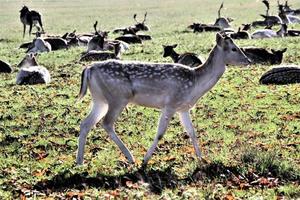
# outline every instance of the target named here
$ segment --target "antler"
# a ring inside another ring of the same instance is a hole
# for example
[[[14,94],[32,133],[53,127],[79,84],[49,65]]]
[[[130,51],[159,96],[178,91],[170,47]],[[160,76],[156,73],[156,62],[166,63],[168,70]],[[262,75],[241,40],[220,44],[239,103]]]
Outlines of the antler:
[[[145,12],[144,17],[144,19],[142,23],[144,23],[146,21],[147,13],[148,12]]]
[[[269,13],[270,5],[268,0],[264,0],[261,2],[265,4],[263,5],[265,5],[267,9],[266,12],[266,16],[269,16]]]
[[[223,7],[224,2],[221,3],[223,4],[221,4],[219,9],[218,12],[218,18],[222,17],[221,16],[220,11],[221,13],[221,10]]]
[[[138,24],[137,18],[136,20],[137,14],[134,14],[133,17],[136,23],[137,22]]]
[[[98,21],[95,21],[94,25],[93,26],[95,31],[96,32],[94,33],[99,35],[99,32],[97,30]]]

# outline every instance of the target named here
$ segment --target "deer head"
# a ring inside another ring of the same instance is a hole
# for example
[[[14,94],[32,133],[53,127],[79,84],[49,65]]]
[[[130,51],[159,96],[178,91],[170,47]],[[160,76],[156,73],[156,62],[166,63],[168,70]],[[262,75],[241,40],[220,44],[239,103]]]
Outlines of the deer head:
[[[163,45],[164,50],[163,57],[167,57],[171,55],[174,51],[174,48],[178,47],[177,46],[177,44],[173,44],[175,45]]]
[[[27,54],[17,66],[18,68],[27,67],[34,66],[38,66],[38,64],[35,57],[38,54],[34,53],[30,53],[28,54]]]
[[[248,65],[252,62],[249,59],[242,51],[233,41],[230,37],[226,36],[224,38],[221,34],[217,33],[216,38],[217,47],[223,50],[223,55],[225,64],[236,65]]]
[[[142,22],[138,22],[136,18],[137,17],[137,13],[136,15],[135,13],[133,17],[135,21],[136,22],[135,27],[140,30],[144,31],[148,31],[149,29],[150,28],[146,25],[145,24],[147,16],[147,11],[144,15],[144,18]]]

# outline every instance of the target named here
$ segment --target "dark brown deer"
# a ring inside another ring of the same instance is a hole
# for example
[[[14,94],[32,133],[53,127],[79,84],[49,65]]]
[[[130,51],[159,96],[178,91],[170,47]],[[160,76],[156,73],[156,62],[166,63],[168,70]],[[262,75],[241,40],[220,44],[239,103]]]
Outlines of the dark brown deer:
[[[163,45],[164,50],[163,57],[167,57],[170,56],[174,62],[175,63],[177,63],[185,65],[192,67],[196,67],[202,64],[203,63],[202,59],[197,56],[197,54],[193,53],[187,53],[179,54],[173,49],[177,47],[177,44],[173,45]]]
[[[248,31],[241,30],[241,28],[239,27],[237,32],[235,33],[231,33],[230,36],[232,39],[250,39],[251,37],[251,36]]]
[[[300,70],[299,66],[281,66],[272,69],[263,74],[259,81],[260,84],[267,84],[284,85],[289,84],[300,83]]]
[[[283,54],[286,52],[287,48],[285,48],[281,50],[277,50],[271,49],[271,52],[263,48],[253,47],[244,47],[240,49],[245,53],[245,55],[251,60],[251,64],[267,64],[272,65],[277,64],[281,64],[283,59]]]
[[[120,28],[113,30],[113,33],[117,33],[122,32],[124,34],[128,34],[132,32],[133,30],[136,34],[139,31],[146,31],[150,30],[148,26],[145,24],[147,17],[147,11],[144,16],[144,18],[142,22],[138,22],[136,18],[137,17],[137,13],[136,15],[135,13],[133,17],[136,24],[128,27],[122,28]]]
[[[11,73],[13,71],[10,64],[8,64],[8,63],[1,60],[0,61],[0,73]]]
[[[44,31],[41,16],[39,12],[32,10],[28,10],[30,9],[26,6],[23,6],[21,10],[20,11],[20,19],[23,24],[23,37],[25,37],[26,25],[29,25],[29,35],[31,35],[32,27],[32,26],[36,26],[37,22],[38,23],[42,30],[43,33]]]

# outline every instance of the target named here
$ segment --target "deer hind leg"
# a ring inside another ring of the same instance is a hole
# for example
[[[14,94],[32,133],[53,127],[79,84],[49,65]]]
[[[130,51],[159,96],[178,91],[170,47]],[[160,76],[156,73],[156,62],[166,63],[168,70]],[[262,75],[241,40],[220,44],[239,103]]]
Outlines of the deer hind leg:
[[[100,119],[104,116],[107,111],[107,104],[103,102],[98,102],[94,101],[92,109],[88,116],[87,116],[85,120],[83,120],[80,126],[80,134],[78,140],[78,144],[77,163],[79,165],[81,165],[83,162],[84,149],[88,132],[93,128]]]
[[[42,21],[40,16],[38,19],[39,26],[41,27],[43,34],[44,32]]]
[[[143,164],[143,166],[146,166],[151,157],[155,150],[157,146],[160,139],[162,138],[166,131],[169,123],[171,119],[175,112],[175,110],[166,108],[162,111],[160,118],[158,126],[157,134],[156,135],[152,145],[151,146],[144,157]]]
[[[196,135],[195,130],[192,123],[189,112],[187,111],[188,112],[183,112],[179,113],[180,120],[183,126],[187,132],[192,141],[193,146],[195,150],[196,154],[199,159],[201,159],[201,154],[200,147],[199,147]]]
[[[124,144],[120,138],[119,138],[115,132],[114,126],[114,122],[118,119],[117,118],[128,103],[127,99],[126,101],[120,102],[109,103],[108,111],[103,120],[103,127],[108,134],[109,136],[116,144],[125,156],[129,162],[133,164],[135,161],[134,157],[132,155],[128,149]]]

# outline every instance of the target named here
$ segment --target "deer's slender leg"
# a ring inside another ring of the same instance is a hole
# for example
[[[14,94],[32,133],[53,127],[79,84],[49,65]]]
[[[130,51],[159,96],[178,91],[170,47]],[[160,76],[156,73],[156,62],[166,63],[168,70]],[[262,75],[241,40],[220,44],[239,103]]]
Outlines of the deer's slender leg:
[[[32,30],[33,22],[30,22],[29,27],[30,25],[29,30],[29,37],[31,34]]]
[[[41,18],[38,18],[38,22],[41,28],[43,33],[44,33],[43,25],[42,22]]]
[[[107,104],[103,102],[94,102],[92,109],[90,113],[86,118],[87,119],[83,120],[80,126],[80,132],[78,146],[77,160],[77,164],[82,164],[83,162],[84,149],[88,132],[92,129],[93,125],[94,127],[98,121],[104,116],[107,111]]]
[[[147,165],[148,162],[155,150],[157,146],[160,139],[162,138],[166,131],[169,123],[171,119],[175,112],[175,111],[176,110],[172,109],[165,108],[164,110],[163,108],[159,121],[157,133],[154,140],[152,145],[151,146],[148,150],[145,156],[144,157],[143,164],[144,166]]]
[[[183,126],[187,132],[192,141],[193,146],[195,150],[196,154],[199,159],[201,159],[201,154],[200,147],[199,147],[196,135],[195,130],[192,123],[189,112],[188,111],[186,112],[180,112],[179,114],[180,120]]]
[[[25,37],[26,27],[25,23],[24,25],[23,23],[23,39]]]
[[[135,161],[134,157],[132,155],[128,149],[124,144],[120,138],[119,138],[115,132],[114,126],[114,122],[115,122],[122,111],[126,106],[128,102],[127,99],[126,101],[120,102],[116,102],[109,104],[109,106],[108,111],[103,120],[103,127],[108,134],[109,136],[116,144],[128,160],[130,163],[134,163]]]

